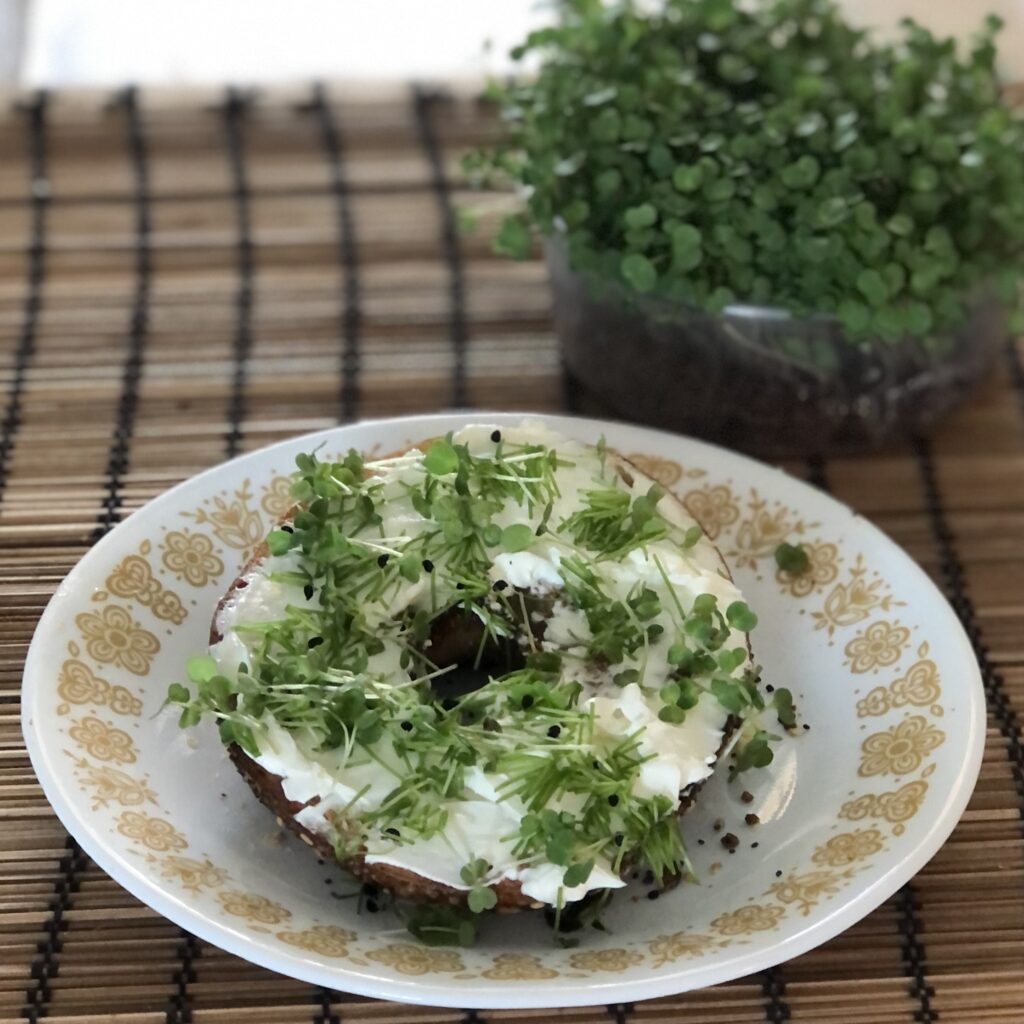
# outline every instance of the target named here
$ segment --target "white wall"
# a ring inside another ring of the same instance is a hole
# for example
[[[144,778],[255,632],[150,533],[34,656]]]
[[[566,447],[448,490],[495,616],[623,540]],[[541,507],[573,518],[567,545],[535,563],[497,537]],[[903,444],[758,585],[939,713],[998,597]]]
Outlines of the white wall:
[[[275,81],[322,77],[394,79],[477,76],[506,68],[505,53],[533,25],[550,15],[537,0],[29,0],[29,30],[20,79],[30,85],[95,85],[134,82],[185,83]],[[968,35],[991,9],[1008,21],[1002,44],[1004,71],[1012,79],[1024,79],[1024,0],[844,0],[851,18],[864,24],[891,25],[906,13],[943,32]],[[20,7],[24,0],[0,0],[0,50],[10,50],[14,42],[3,37],[4,8]],[[482,43],[492,39],[492,55],[485,57]]]

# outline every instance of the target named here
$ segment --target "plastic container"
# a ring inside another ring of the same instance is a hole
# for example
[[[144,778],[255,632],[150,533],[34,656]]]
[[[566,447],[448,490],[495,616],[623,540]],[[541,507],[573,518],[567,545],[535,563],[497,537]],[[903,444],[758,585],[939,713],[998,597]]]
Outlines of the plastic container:
[[[735,305],[716,315],[648,296],[625,295],[621,287],[596,282],[571,270],[562,245],[554,241],[546,247],[554,294],[554,317],[566,365],[592,405],[619,418],[667,428],[759,454],[779,456],[821,455],[869,450],[927,432],[961,401],[986,373],[1005,335],[1005,315],[999,303],[987,297],[976,302],[963,328],[943,339],[849,340],[837,319],[828,316],[797,318],[779,309]]]

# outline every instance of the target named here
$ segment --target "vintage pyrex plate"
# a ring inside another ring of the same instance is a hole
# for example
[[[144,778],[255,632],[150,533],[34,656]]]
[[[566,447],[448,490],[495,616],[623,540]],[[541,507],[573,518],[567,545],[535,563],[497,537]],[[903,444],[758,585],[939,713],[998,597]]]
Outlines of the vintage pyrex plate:
[[[783,743],[770,769],[732,786],[717,774],[682,825],[701,881],[648,900],[642,887],[615,898],[606,932],[587,931],[576,948],[557,948],[537,915],[500,917],[489,924],[477,949],[438,949],[419,946],[390,914],[359,914],[344,874],[280,831],[232,769],[211,726],[179,732],[173,711],[158,713],[169,682],[182,678],[185,657],[204,648],[214,604],[271,524],[288,506],[288,476],[295,454],[316,447],[387,452],[470,422],[518,423],[520,415],[472,413],[366,422],[288,441],[205,472],[152,502],[99,542],[69,575],[44,613],[28,655],[23,691],[24,730],[33,765],[57,814],[96,862],[137,897],[191,932],[257,964],[336,989],[398,1000],[467,1007],[547,1007],[629,1001],[692,989],[760,970],[823,943],[867,914],[922,867],[949,834],[967,803],[980,766],[984,733],[984,692],[968,640],[943,597],[910,558],[852,510],[777,470],[703,443],[626,425],[545,416],[553,428],[591,442],[601,436],[679,494],[723,551],[760,623],[753,640],[767,682],[792,688],[809,729]],[[778,572],[772,554],[781,540],[800,541],[810,553],[811,571],[794,578]],[[725,831],[740,837],[740,849],[730,855],[719,840]],[[743,823],[752,811],[761,824]]]

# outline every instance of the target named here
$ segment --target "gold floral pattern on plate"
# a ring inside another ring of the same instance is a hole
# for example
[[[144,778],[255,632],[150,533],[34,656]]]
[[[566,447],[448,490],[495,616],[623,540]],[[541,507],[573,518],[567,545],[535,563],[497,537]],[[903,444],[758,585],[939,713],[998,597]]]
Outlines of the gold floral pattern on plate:
[[[640,953],[621,948],[611,948],[582,951],[572,954],[569,959],[570,964],[574,969],[604,972],[620,972],[643,962],[644,957]]]
[[[781,584],[783,591],[796,598],[803,598],[818,592],[835,581],[838,576],[840,559],[837,545],[820,541],[813,543],[804,541],[801,545],[808,557],[808,564],[805,570],[799,573],[790,573],[780,568],[776,569],[776,580]]]
[[[188,848],[188,843],[184,836],[168,821],[139,811],[125,811],[117,818],[117,830],[120,834],[152,851],[161,852],[179,851]]]
[[[894,709],[910,705],[921,707],[930,707],[936,704],[942,696],[938,667],[931,659],[923,658],[913,664],[904,676],[900,677],[887,687],[876,687],[857,703],[857,717],[881,716]]]
[[[233,916],[243,918],[250,922],[271,925],[279,924],[293,916],[291,910],[263,895],[249,893],[241,890],[226,890],[218,893],[217,898],[224,911]]]
[[[544,965],[539,957],[524,953],[504,953],[495,955],[492,966],[482,972],[482,976],[489,979],[505,981],[550,979],[558,976],[559,972]]]
[[[889,774],[899,776],[916,772],[926,757],[944,742],[945,734],[920,715],[914,715],[882,732],[871,735],[862,743],[862,756],[858,774],[863,777]]]
[[[870,617],[873,612],[880,611],[888,612],[892,607],[902,606],[904,602],[894,599],[884,580],[876,574],[872,575],[864,564],[863,555],[858,554],[845,582],[837,583],[828,594],[821,610],[811,613],[817,630],[826,630],[830,637],[839,629],[856,625]]]
[[[175,854],[171,854],[160,858],[149,856],[150,862],[156,864],[162,876],[179,882],[186,891],[197,895],[204,890],[217,890],[228,880],[228,872],[217,866],[208,858],[199,860]]]
[[[405,943],[393,943],[366,954],[370,960],[389,966],[402,974],[410,976],[420,976],[431,973],[452,973],[466,970],[462,957],[453,952]]]
[[[141,554],[127,556],[120,562],[106,579],[106,588],[109,593],[120,598],[137,600],[141,605],[149,608],[157,618],[180,625],[188,614],[177,594],[165,588],[154,575],[147,559]],[[143,545],[143,551],[148,553],[149,541]]]
[[[193,533],[186,529],[181,531],[168,531],[160,544],[162,565],[179,579],[196,588],[203,588],[224,573],[224,564],[214,551],[213,544],[209,537],[202,533]]]
[[[276,475],[264,489],[260,502],[261,507],[270,517],[272,522],[279,520],[294,506],[295,502],[291,495],[292,477],[283,475]]]
[[[64,703],[57,707],[57,714],[65,714],[70,710],[69,705],[91,704],[106,707],[116,714],[137,717],[142,714],[142,701],[123,686],[112,684],[97,675],[83,662],[75,658],[70,658],[63,663],[59,672],[57,693]]]
[[[94,716],[90,715],[78,720],[73,721],[68,730],[69,737],[96,760],[124,765],[134,763],[137,759],[137,751],[131,736],[126,732],[111,725]]]
[[[708,485],[688,492],[683,499],[683,504],[711,540],[716,540],[723,531],[738,520],[740,512],[730,488],[725,485]]]
[[[349,954],[349,945],[358,938],[355,932],[331,925],[318,924],[299,931],[281,931],[276,933],[276,938],[289,945],[330,958],[346,958]]]
[[[710,927],[723,935],[734,936],[744,935],[773,930],[786,914],[785,907],[769,904],[750,904],[733,911],[722,914],[712,920]]]
[[[846,880],[852,877],[855,872],[850,870],[840,873],[825,869],[801,873],[793,873],[774,883],[766,894],[772,896],[783,904],[793,904],[798,912],[803,916],[808,916],[823,898],[828,898],[839,892]]]
[[[97,810],[115,804],[125,807],[134,807],[148,802],[155,805],[157,801],[156,793],[148,786],[148,775],[140,781],[127,773],[107,765],[99,766],[93,764],[86,759],[67,752],[74,762],[74,769],[82,784],[83,788],[92,790],[92,809]]]
[[[894,665],[899,661],[910,640],[910,630],[896,622],[892,623],[885,620],[878,620],[857,633],[845,646],[844,651],[847,660],[844,662],[854,674],[876,672],[880,669]]]
[[[876,827],[839,834],[831,838],[815,850],[811,858],[813,863],[829,867],[844,867],[869,858],[884,850],[884,838]]]
[[[265,530],[260,512],[252,507],[252,492],[251,481],[247,478],[230,496],[216,495],[206,500],[194,512],[182,514],[193,519],[195,525],[209,525],[214,535],[224,544],[250,555],[264,538]]]
[[[893,831],[895,835],[901,835],[904,830],[904,823],[914,817],[920,809],[929,787],[927,782],[922,779],[909,782],[894,791],[876,794],[864,794],[843,804],[838,817],[855,821],[870,817],[881,818],[894,825]]]
[[[751,489],[746,514],[740,521],[735,534],[732,548],[725,553],[733,567],[755,569],[761,559],[774,556],[775,549],[790,536],[800,538],[811,528],[820,524],[806,522],[795,512],[779,502],[773,502],[761,497],[756,489]]]
[[[708,935],[680,931],[675,933],[663,935],[650,940],[648,944],[654,967],[660,967],[681,959],[702,956],[711,949],[721,947],[720,941]]]
[[[85,612],[76,616],[75,622],[81,632],[88,655],[101,664],[110,664],[138,676],[147,676],[153,658],[160,650],[160,641],[131,617],[128,611],[116,605],[108,605],[95,612]]]

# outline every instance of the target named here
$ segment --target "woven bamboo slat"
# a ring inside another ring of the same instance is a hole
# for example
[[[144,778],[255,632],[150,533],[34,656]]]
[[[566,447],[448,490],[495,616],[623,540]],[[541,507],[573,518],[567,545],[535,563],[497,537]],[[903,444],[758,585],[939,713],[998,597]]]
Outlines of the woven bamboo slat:
[[[375,95],[363,91],[297,88],[259,96],[235,92],[26,95],[0,99],[0,1024],[48,1017],[66,1024],[104,1020],[114,1024],[471,1023],[645,1024],[808,1021],[874,1024],[938,1020],[1019,1024],[1024,1006],[1024,590],[1024,351],[1010,342],[990,382],[931,440],[866,458],[784,463],[871,517],[922,564],[949,596],[979,653],[990,704],[988,743],[978,790],[951,840],[909,886],[850,931],[817,950],[764,974],[683,996],[630,1005],[551,1011],[466,1012],[403,1006],[328,992],[262,970],[192,938],[129,896],[85,857],[56,821],[32,775],[21,739],[17,705],[21,668],[35,622],[60,579],[104,531],[174,483],[230,455],[348,419],[461,406],[602,413],[561,372],[542,263],[507,263],[491,256],[486,239],[503,203],[489,198],[477,234],[455,232],[458,206],[478,204],[459,178],[459,153],[498,131],[491,114],[469,97],[402,88]]]

